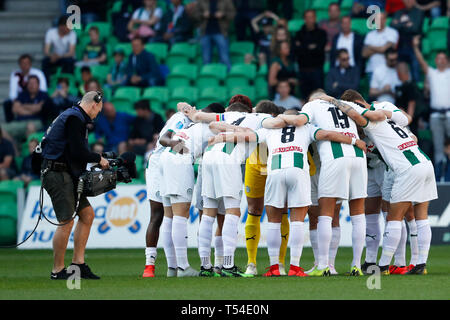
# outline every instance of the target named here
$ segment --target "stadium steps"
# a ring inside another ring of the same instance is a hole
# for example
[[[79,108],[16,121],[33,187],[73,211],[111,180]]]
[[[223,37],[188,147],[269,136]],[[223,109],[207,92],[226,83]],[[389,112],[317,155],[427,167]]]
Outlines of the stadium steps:
[[[9,85],[9,76],[13,69],[17,68],[17,60],[20,55],[24,53],[28,53],[32,55],[34,59],[33,66],[40,69],[43,55],[43,44],[46,31],[52,26],[52,22],[59,16],[59,2],[54,0],[6,0],[5,5],[5,11],[0,12],[0,41],[1,45],[0,56],[0,103],[8,97]]]

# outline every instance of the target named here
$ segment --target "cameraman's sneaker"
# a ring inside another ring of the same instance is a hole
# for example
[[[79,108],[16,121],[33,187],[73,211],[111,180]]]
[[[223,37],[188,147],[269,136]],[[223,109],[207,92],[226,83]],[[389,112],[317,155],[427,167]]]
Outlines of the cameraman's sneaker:
[[[177,277],[197,277],[199,276],[199,272],[191,267],[190,266],[183,270],[182,268],[178,267],[177,273]]]
[[[91,271],[89,267],[86,263],[80,264],[71,263],[71,265],[74,265],[79,267],[81,272],[81,278],[83,279],[87,279],[96,280],[100,279],[100,277],[96,275]]]
[[[167,277],[177,277],[177,269],[175,268],[171,268],[169,267],[167,271]]]
[[[65,268],[62,269],[62,270],[56,273],[52,272],[51,273],[50,279],[53,280],[67,280],[69,276],[67,273],[67,269]]]

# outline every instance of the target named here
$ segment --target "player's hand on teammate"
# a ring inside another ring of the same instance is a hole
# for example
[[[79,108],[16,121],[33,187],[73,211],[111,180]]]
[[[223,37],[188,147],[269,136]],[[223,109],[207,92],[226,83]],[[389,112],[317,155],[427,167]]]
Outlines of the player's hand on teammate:
[[[184,141],[175,141],[173,139],[170,145],[172,149],[172,150],[180,154],[187,154],[189,151],[189,149],[185,146]]]
[[[224,142],[223,137],[224,139],[224,135],[220,134],[209,138],[208,141],[208,146],[211,146],[218,143]]]
[[[181,102],[177,103],[177,110],[180,112],[184,113],[186,116],[188,111],[189,112],[192,108],[193,110],[193,107],[187,103],[185,102]]]
[[[366,153],[367,153],[367,146],[365,142],[363,140],[357,139],[355,143],[356,147],[357,147],[362,150]]]

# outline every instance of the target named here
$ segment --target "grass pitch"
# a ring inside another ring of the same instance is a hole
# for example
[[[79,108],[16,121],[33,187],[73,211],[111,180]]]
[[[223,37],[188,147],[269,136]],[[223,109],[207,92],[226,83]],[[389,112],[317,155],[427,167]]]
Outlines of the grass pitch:
[[[52,263],[52,252],[48,250],[0,250],[0,299],[169,299],[197,299],[201,300],[216,299],[220,300],[259,299],[283,300],[328,299],[450,299],[450,246],[433,246],[430,251],[427,276],[397,276],[393,275],[381,277],[381,290],[369,290],[366,285],[368,277],[350,277],[343,274],[349,270],[352,254],[351,248],[339,248],[335,265],[340,275],[326,278],[292,278],[288,277],[264,278],[260,276],[253,278],[166,278],[166,263],[163,250],[159,248],[156,269],[157,278],[141,278],[145,262],[144,249],[131,249],[87,250],[87,262],[95,273],[103,278],[97,281],[81,280],[81,290],[69,290],[65,281],[53,281],[49,279]],[[258,270],[261,275],[268,264],[267,250],[261,247],[258,253]],[[313,262],[312,250],[305,247],[301,262],[302,266],[309,270]],[[236,263],[245,270],[247,257],[245,249],[236,249]],[[199,260],[196,249],[189,249],[189,260],[194,268],[199,268]],[[72,252],[69,250],[66,255],[67,267],[70,263]]]

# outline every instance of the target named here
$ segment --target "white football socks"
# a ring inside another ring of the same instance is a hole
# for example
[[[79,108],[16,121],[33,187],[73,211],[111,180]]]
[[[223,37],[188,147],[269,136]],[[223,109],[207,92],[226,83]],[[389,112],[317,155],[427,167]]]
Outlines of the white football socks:
[[[318,238],[317,229],[315,229],[309,231],[311,246],[313,251],[314,259],[314,264],[316,265],[318,262]]]
[[[376,263],[378,254],[378,248],[380,243],[381,237],[380,219],[379,214],[371,214],[366,216],[366,252],[365,261],[369,263]]]
[[[419,253],[417,264],[425,264],[427,261],[428,256],[431,242],[432,234],[432,233],[428,218],[423,220],[416,220],[417,229],[417,233]]]
[[[332,230],[332,235],[330,244],[329,255],[329,265],[335,265],[335,260],[337,253],[339,245],[341,233],[340,231],[340,227],[333,227]]]
[[[222,237],[224,249],[224,261],[223,268],[232,268],[234,265],[234,253],[236,248],[238,231],[238,225],[240,217],[230,214],[226,214],[222,230]]]
[[[394,265],[400,267],[402,267],[406,265],[406,251],[407,233],[406,224],[404,220],[402,220],[401,223],[401,236],[397,249],[394,254]]]
[[[198,250],[201,261],[201,266],[207,269],[211,269],[211,253],[212,231],[215,218],[205,215],[203,215],[199,225],[198,242],[199,245]]]
[[[351,216],[352,228],[352,239],[353,257],[352,266],[356,266],[357,268],[361,268],[361,258],[365,243],[366,222],[365,218],[365,214],[360,214]]]
[[[304,238],[304,222],[299,221],[295,221],[290,223],[290,236],[289,240],[290,248],[290,264],[296,266],[300,266],[300,260],[302,253]]]
[[[409,230],[410,240],[409,238],[410,244],[411,254],[410,265],[416,265],[418,260],[419,254],[418,242],[417,231],[417,226],[416,221],[417,220],[413,219],[411,221],[407,222]]]
[[[394,254],[397,249],[401,236],[401,221],[388,221],[386,225],[385,231],[383,237],[383,245],[382,254],[380,260],[378,264],[380,266],[389,266],[390,263]]]
[[[328,261],[329,251],[332,234],[332,218],[328,216],[319,216],[318,219],[317,229],[318,239],[318,269],[322,270],[328,267]]]
[[[218,268],[222,268],[224,259],[224,253],[222,236],[217,236],[215,237],[214,246],[214,253],[215,259],[214,266]]]
[[[281,242],[281,223],[278,223],[268,222],[267,227],[267,243],[268,253],[270,261],[270,265],[274,265],[279,263],[279,257]]]
[[[155,265],[155,261],[157,256],[157,251],[156,247],[147,247],[145,250],[146,261],[146,265]]]
[[[176,255],[177,266],[182,269],[185,270],[189,265],[187,254],[187,244],[188,240],[187,231],[187,218],[179,216],[174,216],[172,223],[172,238],[175,249]]]
[[[160,240],[164,249],[165,254],[167,262],[167,266],[170,268],[177,268],[177,264],[175,250],[172,238],[172,218],[171,218],[164,216],[161,226],[160,231],[161,232],[160,236]]]

